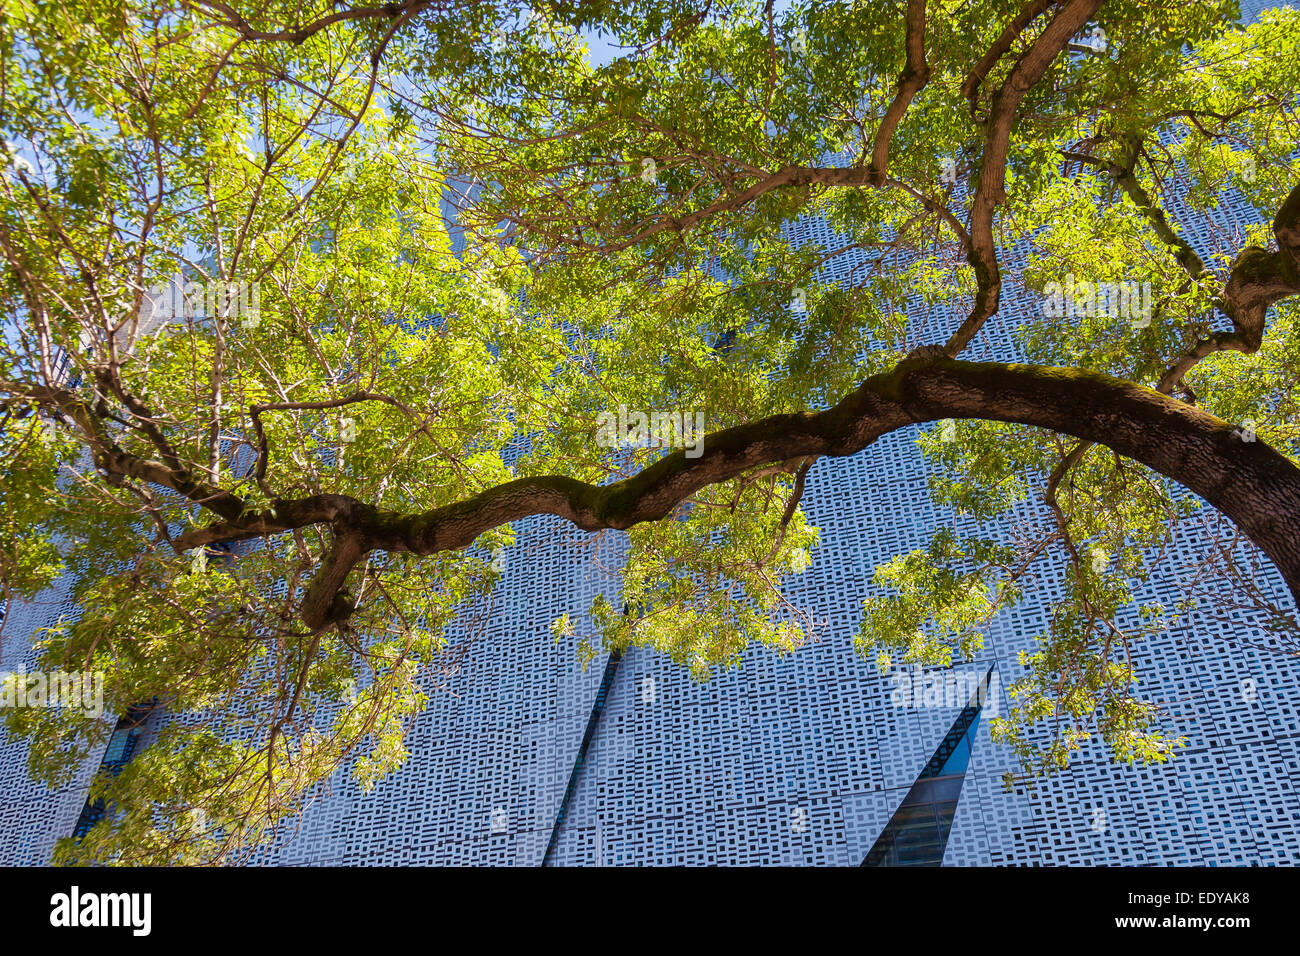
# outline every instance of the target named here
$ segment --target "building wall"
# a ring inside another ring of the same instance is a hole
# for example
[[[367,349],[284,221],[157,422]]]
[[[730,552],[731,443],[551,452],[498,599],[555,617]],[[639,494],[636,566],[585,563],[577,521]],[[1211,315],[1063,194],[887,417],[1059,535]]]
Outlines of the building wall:
[[[797,594],[831,625],[823,639],[782,659],[756,648],[741,667],[699,685],[654,652],[633,648],[621,662],[575,790],[553,858],[559,864],[858,864],[862,859],[954,720],[961,707],[897,707],[890,701],[892,681],[852,652],[851,639],[872,567],[899,551],[922,545],[939,519],[928,502],[913,433],[891,435],[857,457],[819,463],[804,498],[811,522],[822,528],[823,543]],[[1069,772],[1022,792],[1005,792],[1000,777],[1013,766],[1008,751],[993,744],[983,719],[945,856],[946,864],[1282,864],[1300,856],[1300,805],[1296,800],[1300,666],[1271,649],[1255,625],[1194,621],[1136,648],[1143,690],[1169,703],[1190,743],[1173,764],[1147,770],[1115,766],[1096,748],[1087,749]],[[569,647],[556,647],[546,627],[559,613],[581,611],[598,586],[554,539],[570,534],[559,521],[536,520],[501,588],[502,607],[454,685],[459,697],[443,696],[417,721],[409,764],[367,798],[343,785],[307,812],[302,833],[273,858],[279,863],[540,863],[602,673],[601,659],[583,674]],[[1048,594],[1040,592],[996,626],[985,654],[958,669],[982,674],[995,662],[1003,689],[1021,673],[1015,657],[1042,628]],[[1256,700],[1241,692],[1246,677],[1255,678]],[[1162,596],[1157,584],[1139,595],[1139,601]]]
[[[88,784],[102,757],[104,746],[97,748],[67,786],[54,791],[30,780],[27,773],[27,748],[24,742],[10,738],[4,726],[0,724],[0,865],[38,865],[48,863],[55,841],[61,837],[70,835],[84,806]],[[36,669],[33,639],[37,629],[55,624],[62,616],[74,617],[78,611],[64,582],[60,582],[29,602],[13,602],[6,610],[0,630],[0,671],[29,672]]]

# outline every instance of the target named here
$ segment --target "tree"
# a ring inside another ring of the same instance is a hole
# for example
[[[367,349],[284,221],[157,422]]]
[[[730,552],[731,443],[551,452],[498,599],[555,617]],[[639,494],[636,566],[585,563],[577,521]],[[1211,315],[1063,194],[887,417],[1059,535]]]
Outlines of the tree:
[[[1295,182],[1300,16],[1284,8],[1243,29],[1234,3],[1202,0],[1169,10],[1103,0],[773,4],[396,2],[384,5],[74,0],[56,7],[12,2],[3,14],[0,108],[7,162],[0,192],[4,510],[0,565],[8,601],[67,579],[83,613],[41,635],[44,666],[104,671],[115,711],[149,701],[172,714],[158,742],[94,791],[118,808],[57,859],[62,862],[243,859],[342,765],[366,788],[402,763],[404,726],[467,646],[454,624],[489,598],[519,518],[556,514],[595,542],[609,529],[628,533],[619,610],[598,600],[581,653],[650,645],[704,677],[757,643],[791,651],[815,625],[781,588],[813,560],[818,535],[800,508],[806,475],[820,457],[852,455],[891,430],[937,422],[920,441],[937,469],[931,493],[981,529],[937,532],[929,545],[879,568],[856,642],[881,662],[942,664],[975,653],[992,618],[1018,601],[1028,581],[1057,579],[1060,597],[998,733],[1033,771],[1059,769],[1093,732],[1127,761],[1167,760],[1178,744],[1136,688],[1128,647],[1192,607],[1148,608],[1139,630],[1115,622],[1136,578],[1180,575],[1158,556],[1179,529],[1219,513],[1234,523],[1203,536],[1208,597],[1252,606],[1286,640],[1296,614],[1249,572],[1257,555],[1300,598],[1300,477],[1294,372],[1300,363],[1300,187]],[[70,711],[15,710],[8,728],[31,739],[33,771],[57,781],[107,732],[104,724]],[[1198,247],[1185,238],[1233,188],[1249,201],[1261,223]],[[593,66],[583,37],[613,37],[617,56]],[[831,236],[814,242],[790,226],[820,216]],[[995,529],[1013,512],[1029,530],[1010,540]],[[827,281],[827,265],[852,262],[849,281]]]

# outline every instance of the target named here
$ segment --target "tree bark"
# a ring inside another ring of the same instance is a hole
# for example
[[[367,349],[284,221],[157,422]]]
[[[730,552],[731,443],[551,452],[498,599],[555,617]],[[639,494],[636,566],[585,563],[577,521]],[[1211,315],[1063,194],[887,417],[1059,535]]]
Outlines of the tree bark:
[[[185,536],[180,545],[190,548],[210,541],[249,538],[325,521],[333,525],[336,541],[323,560],[300,611],[304,623],[316,630],[331,625],[351,609],[336,599],[350,570],[371,549],[429,554],[468,547],[479,535],[503,523],[542,513],[563,517],[583,530],[620,529],[666,517],[680,502],[701,489],[765,464],[805,457],[851,455],[899,427],[946,418],[970,418],[1036,426],[1102,444],[1184,485],[1233,520],[1276,565],[1300,606],[1300,468],[1262,441],[1247,441],[1237,426],[1154,390],[1094,371],[1019,364],[970,362],[918,356],[904,361],[892,371],[871,377],[838,404],[822,412],[779,415],[706,435],[701,457],[688,459],[682,451],[670,453],[631,478],[609,485],[593,485],[562,476],[525,477],[490,489],[472,498],[419,514],[401,515],[338,494],[276,503],[274,515],[263,513],[218,523]]]

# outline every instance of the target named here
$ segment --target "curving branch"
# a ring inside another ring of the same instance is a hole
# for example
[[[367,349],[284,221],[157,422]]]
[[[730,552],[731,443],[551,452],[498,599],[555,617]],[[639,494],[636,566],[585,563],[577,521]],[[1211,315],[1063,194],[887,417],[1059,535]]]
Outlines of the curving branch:
[[[1010,136],[1020,104],[1026,94],[1042,77],[1050,65],[1101,6],[1104,0],[1071,0],[1063,6],[1015,64],[994,97],[985,131],[980,174],[973,197],[969,229],[971,240],[967,258],[975,273],[977,289],[972,311],[942,348],[942,353],[953,357],[963,351],[986,321],[998,311],[1002,281],[993,231],[994,212],[1005,200],[1005,176]]]
[[[464,549],[491,528],[532,515],[556,515],[587,531],[621,529],[666,517],[681,501],[705,487],[772,462],[812,456],[846,456],[857,452],[888,432],[917,423],[946,418],[973,418],[1041,427],[1107,446],[1188,487],[1238,524],[1278,568],[1300,604],[1300,468],[1265,443],[1243,441],[1237,428],[1202,410],[1145,387],[1099,373],[1076,369],[918,357],[907,359],[890,372],[873,376],[833,407],[820,412],[778,415],[706,435],[702,457],[690,459],[681,451],[666,456],[634,476],[611,485],[594,485],[558,475],[519,479],[425,513],[402,515],[336,494],[276,503],[272,513],[255,514],[184,536],[179,545],[189,548],[208,540],[254,537],[323,522],[331,524],[335,537],[299,609],[303,622],[315,631],[333,625],[351,612],[351,600],[343,589],[347,576],[366,553],[377,549],[425,554]]]
[[[9,400],[46,409],[62,416],[79,430],[96,468],[102,470],[109,484],[120,485],[129,478],[167,488],[228,521],[239,520],[248,513],[247,504],[238,496],[195,474],[195,470],[179,459],[169,458],[160,462],[125,450],[109,433],[106,426],[106,415],[66,388],[47,385],[29,385],[0,379],[0,393],[10,396]],[[158,431],[165,448],[169,447]]]
[[[1233,321],[1233,332],[1215,332],[1179,357],[1162,375],[1159,388],[1170,389],[1201,359],[1217,351],[1234,350],[1249,354],[1258,351],[1262,343],[1268,308],[1281,299],[1300,294],[1300,184],[1297,184],[1280,209],[1271,226],[1279,248],[1273,251],[1253,246],[1246,247],[1237,257],[1232,266],[1222,292],[1214,304]]]
[[[269,455],[267,439],[261,415],[267,411],[290,410],[328,410],[366,401],[375,401],[390,405],[407,414],[419,428],[427,433],[427,427],[421,424],[418,414],[407,405],[388,395],[366,391],[359,391],[345,397],[331,400],[263,403],[249,406],[249,417],[252,423],[257,447],[257,457],[253,475],[260,485],[265,478]]]
[[[991,70],[1010,50],[1015,41],[1028,26],[1059,0],[1032,0],[1004,29],[993,44],[977,63],[962,84],[961,93],[970,101],[970,110],[972,115],[976,114],[979,91],[982,84]]]
[[[1274,251],[1252,246],[1244,249],[1235,260],[1222,296],[1223,307],[1240,333],[1258,345],[1263,333],[1267,309],[1280,299],[1300,293],[1300,183],[1292,190],[1274,218],[1272,230],[1279,249]]]
[[[563,476],[529,477],[499,485],[468,499],[415,515],[386,511],[342,494],[274,501],[269,512],[251,512],[236,498],[115,450],[120,461],[97,450],[97,461],[109,462],[122,473],[157,481],[192,497],[212,493],[223,521],[182,535],[178,547],[190,548],[217,541],[254,538],[326,523],[335,537],[299,607],[303,622],[316,631],[344,620],[353,608],[344,586],[349,573],[368,552],[378,549],[426,554],[467,548],[485,531],[531,515],[548,514],[564,518],[583,530],[621,529],[666,517],[681,502],[703,488],[775,462],[854,454],[888,432],[911,424],[945,418],[971,418],[1042,427],[1081,439],[1078,456],[1092,443],[1104,445],[1188,487],[1238,524],[1277,566],[1300,605],[1300,468],[1264,443],[1243,441],[1236,427],[1170,396],[1174,384],[1164,378],[1155,389],[1087,370],[1000,363],[970,363],[920,351],[887,372],[870,377],[836,405],[821,412],[778,415],[706,435],[702,457],[686,459],[684,452],[669,454],[630,478],[608,485],[593,485]],[[1300,293],[1300,183],[1278,210],[1273,227],[1279,250],[1244,250],[1224,288],[1226,307],[1240,311],[1258,308],[1261,337],[1265,309],[1280,298]],[[90,412],[68,393],[62,393],[62,406],[83,417]],[[321,406],[377,398],[366,392]]]
[[[287,42],[298,45],[319,32],[341,22],[380,19],[392,21],[437,6],[455,9],[456,3],[436,4],[431,0],[403,0],[375,6],[348,7],[318,18],[299,28],[268,31],[256,29],[229,4],[218,0],[187,0],[187,5],[200,9],[205,9],[220,16],[219,23],[237,32],[245,41]]]
[[[705,435],[702,457],[668,454],[632,477],[604,486],[557,475],[518,479],[432,510],[408,514],[388,510],[335,493],[274,500],[265,511],[194,474],[172,451],[151,409],[106,381],[102,390],[123,403],[137,418],[162,461],[125,451],[107,431],[101,413],[67,390],[0,387],[64,414],[75,423],[110,482],[129,478],[166,487],[212,512],[219,520],[177,538],[177,548],[269,536],[313,526],[327,526],[331,538],[298,609],[302,621],[316,633],[345,621],[354,606],[346,585],[351,572],[375,549],[425,555],[464,549],[494,527],[532,515],[553,514],[586,531],[626,528],[667,517],[682,502],[706,486],[746,475],[769,464],[854,454],[892,430],[942,418],[970,418],[1040,427],[1111,448],[1181,483],[1232,519],[1273,560],[1300,604],[1300,468],[1263,442],[1244,442],[1234,426],[1157,390],[1086,370],[1000,363],[970,363],[954,359],[998,307],[1001,281],[992,224],[996,210],[1005,200],[1005,169],[1010,137],[1023,98],[1101,5],[1103,0],[1064,0],[993,95],[968,230],[946,217],[964,243],[979,286],[971,314],[945,346],[920,351],[888,372],[873,376],[828,410],[775,416]],[[907,62],[866,169],[823,169],[789,166],[772,173],[751,170],[757,181],[747,189],[686,216],[652,221],[621,245],[631,246],[661,231],[689,229],[715,213],[738,210],[769,190],[815,184],[896,187],[886,174],[890,137],[926,80],[924,2],[909,0],[907,7]],[[1278,251],[1248,248],[1237,259],[1222,294],[1238,336],[1252,336],[1257,348],[1268,307],[1282,297],[1300,293],[1300,193],[1297,186],[1273,222]],[[368,392],[326,402],[272,404],[250,408],[259,451],[258,475],[265,475],[267,449],[258,414],[277,408],[330,408],[356,401],[394,401]],[[391,8],[364,8],[401,21],[423,5],[394,3]],[[1205,270],[1186,246],[1179,258],[1190,272]],[[1133,195],[1144,196],[1130,166],[1120,171]],[[977,86],[1002,56],[997,43]],[[797,477],[796,502],[808,463]]]
[[[869,167],[868,182],[874,185],[884,184],[887,171],[891,138],[914,98],[927,84],[932,72],[925,58],[926,12],[926,0],[908,0],[905,18],[905,39],[906,59],[905,66],[898,79],[898,87],[894,97],[884,115],[873,142],[872,156]]]

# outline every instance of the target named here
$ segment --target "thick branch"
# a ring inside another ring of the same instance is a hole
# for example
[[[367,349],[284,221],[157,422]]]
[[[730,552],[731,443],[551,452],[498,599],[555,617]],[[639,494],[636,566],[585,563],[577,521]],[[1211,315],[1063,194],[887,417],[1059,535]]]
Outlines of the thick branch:
[[[929,80],[931,72],[925,58],[925,0],[908,0],[905,18],[905,35],[906,58],[905,66],[898,79],[898,87],[876,133],[869,170],[869,181],[875,185],[883,184],[886,176],[891,138],[914,98]]]
[[[481,534],[504,523],[539,514],[559,515],[584,530],[621,529],[666,517],[678,503],[703,488],[771,462],[816,455],[845,456],[861,450],[887,432],[915,423],[947,418],[972,418],[1038,426],[1107,446],[1185,485],[1233,520],[1274,561],[1300,603],[1300,469],[1264,443],[1242,441],[1235,427],[1201,410],[1143,386],[1084,370],[998,363],[973,363],[943,359],[908,359],[891,372],[873,376],[835,406],[822,412],[780,415],[707,435],[699,459],[673,452],[629,479],[601,487],[561,476],[523,478],[423,514],[405,515],[384,511],[343,496],[320,496],[295,502],[277,502],[274,520],[263,515],[214,527],[213,533],[248,536],[328,521],[337,535],[301,610],[304,623],[316,630],[334,623],[349,603],[336,597],[349,572],[367,551],[377,549],[428,554],[468,547]]]
[[[108,434],[103,417],[73,392],[57,386],[28,386],[13,382],[0,382],[0,391],[34,404],[58,411],[78,427],[97,467],[104,471],[110,483],[120,484],[122,479],[132,478],[170,489],[228,521],[234,521],[245,514],[246,506],[241,498],[196,476],[194,471],[177,458],[174,465],[166,464],[126,451]],[[158,435],[164,447],[168,447],[159,430]]]
[[[968,98],[972,115],[976,110],[980,86],[994,66],[1010,51],[1012,45],[1028,26],[1050,7],[1057,0],[1032,0],[1007,26],[974,67],[963,83],[961,89],[962,94]]]
[[[985,134],[980,175],[973,198],[969,230],[971,242],[967,258],[975,272],[977,291],[971,312],[943,348],[944,355],[955,356],[964,350],[987,319],[996,313],[1000,302],[1001,278],[993,230],[993,219],[996,208],[1005,201],[1005,173],[1010,137],[1019,106],[1025,95],[1042,77],[1055,58],[1101,6],[1103,0],[1072,0],[1059,10],[1047,26],[1015,64],[994,97]]]
[[[1222,296],[1223,308],[1239,332],[1253,341],[1257,348],[1263,333],[1267,308],[1282,298],[1300,293],[1300,184],[1297,184],[1279,209],[1272,226],[1279,250],[1271,251],[1252,246],[1243,250],[1234,263]]]
[[[228,4],[219,0],[191,0],[191,6],[210,9],[224,18],[221,22],[226,26],[238,32],[243,39],[254,41],[281,41],[300,44],[320,31],[341,22],[372,19],[392,20],[405,15],[417,13],[434,5],[430,0],[406,0],[402,2],[392,2],[376,6],[347,8],[319,18],[296,30],[290,29],[271,31],[258,30]]]

